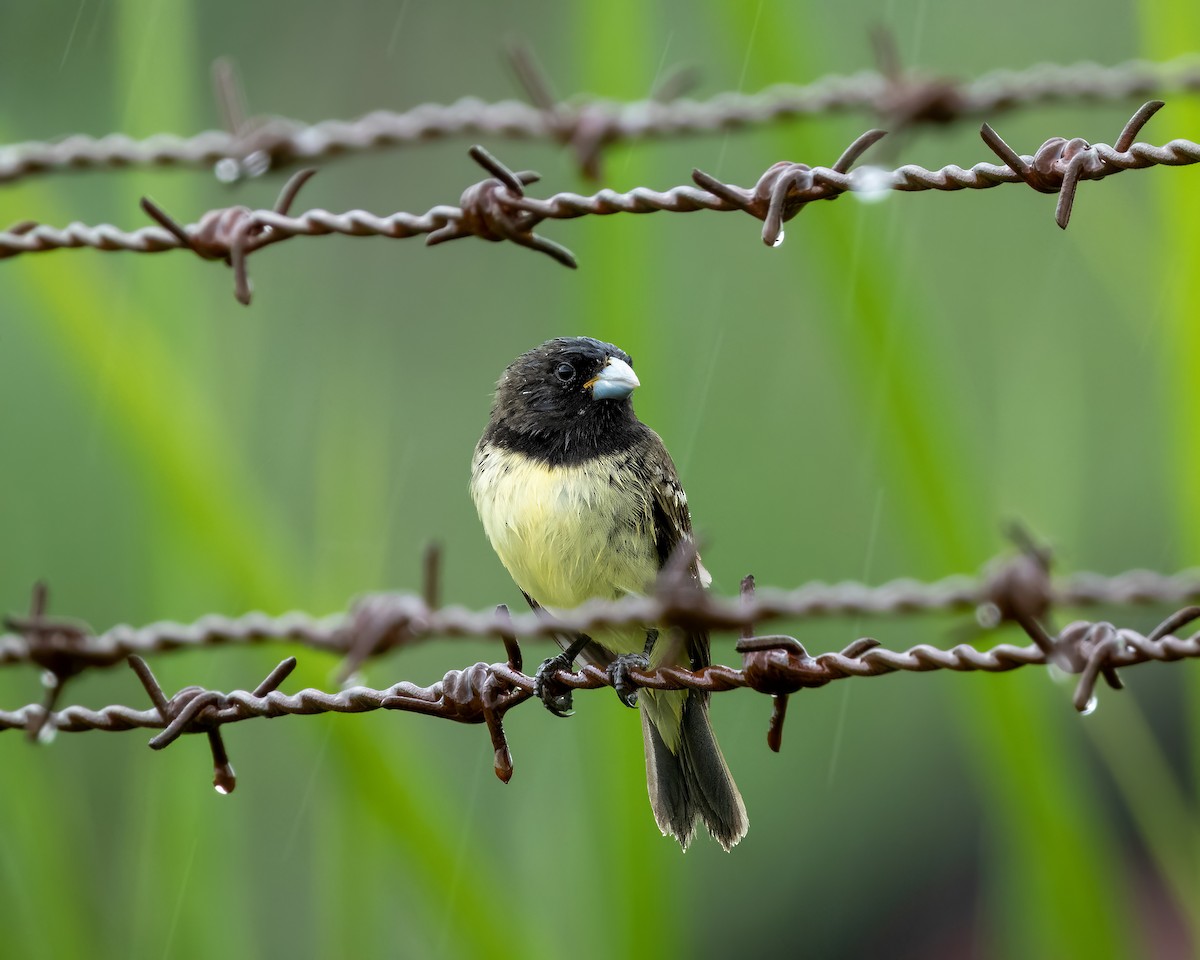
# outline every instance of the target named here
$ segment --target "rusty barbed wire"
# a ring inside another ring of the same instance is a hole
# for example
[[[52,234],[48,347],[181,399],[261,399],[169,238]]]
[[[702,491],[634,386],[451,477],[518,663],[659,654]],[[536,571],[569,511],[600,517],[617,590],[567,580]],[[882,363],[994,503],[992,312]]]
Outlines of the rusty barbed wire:
[[[628,672],[634,687],[718,692],[746,688],[772,696],[773,706],[767,737],[769,748],[779,751],[788,697],[799,690],[824,686],[838,679],[935,670],[1004,672],[1032,665],[1051,665],[1079,677],[1074,697],[1075,709],[1088,714],[1095,706],[1095,684],[1101,676],[1115,690],[1123,686],[1116,669],[1152,661],[1168,662],[1200,656],[1200,632],[1183,638],[1175,634],[1200,617],[1200,606],[1184,606],[1147,635],[1106,622],[1078,621],[1053,634],[1031,610],[1046,608],[1054,593],[1046,588],[1045,554],[1028,553],[994,570],[974,596],[1006,612],[1033,641],[1024,647],[1004,643],[985,651],[962,643],[946,651],[923,643],[904,651],[887,651],[870,637],[856,640],[840,652],[811,656],[792,636],[753,636],[754,621],[781,615],[781,598],[800,593],[756,596],[752,577],[744,578],[739,602],[713,600],[682,577],[663,577],[655,596],[647,599],[664,624],[727,627],[734,621],[741,623],[741,669],[718,664],[693,671],[677,667]],[[487,725],[494,749],[494,771],[503,782],[512,778],[513,762],[503,727],[504,713],[533,696],[537,679],[525,674],[516,633],[527,622],[536,633],[619,622],[624,616],[647,617],[651,611],[628,601],[617,601],[555,621],[533,615],[513,620],[502,605],[492,615],[468,614],[485,635],[503,638],[507,661],[449,671],[440,681],[425,688],[404,680],[380,691],[357,685],[333,694],[310,688],[288,695],[277,690],[296,665],[295,657],[285,659],[250,691],[222,692],[189,685],[168,699],[141,656],[126,657],[151,700],[152,710],[114,705],[95,710],[75,705],[53,712],[49,703],[0,712],[0,728],[45,732],[161,730],[148,742],[152,749],[163,749],[183,734],[205,733],[213,756],[214,785],[222,794],[232,792],[237,781],[220,732],[224,725],[258,717],[398,710]],[[871,596],[893,611],[915,609],[901,598],[948,607],[966,602],[965,584],[950,580],[928,585],[901,581],[871,590]],[[1197,590],[1196,572],[1165,578],[1139,571],[1119,577],[1111,596],[1175,596],[1181,588]],[[576,672],[561,670],[540,679],[558,694],[579,690],[612,685],[607,671],[589,665]],[[44,637],[75,628],[21,621],[15,626]],[[382,616],[379,605],[359,606],[358,627]],[[1095,597],[1099,583],[1093,576],[1078,597]],[[44,619],[44,590],[30,620]],[[383,619],[389,630],[396,627],[394,607]],[[412,618],[405,613],[403,629],[412,629]],[[407,605],[425,601],[412,595]],[[1130,578],[1140,583],[1130,592]]]
[[[1106,101],[1200,90],[1200,57],[1193,54],[1159,64],[1137,59],[1109,67],[1090,62],[1067,65],[1040,64],[1021,70],[995,70],[965,82],[901,68],[893,54],[879,51],[880,70],[824,77],[806,85],[779,84],[751,94],[724,92],[705,100],[684,98],[678,71],[647,99],[624,103],[597,98],[558,99],[531,54],[518,46],[510,52],[514,70],[531,102],[490,102],[467,96],[447,105],[425,103],[403,112],[376,110],[353,120],[327,120],[309,124],[280,117],[247,117],[231,66],[223,60],[213,66],[218,105],[228,127],[187,137],[161,133],[139,140],[117,133],[98,137],[76,134],[50,142],[29,141],[0,147],[0,184],[39,174],[146,166],[214,169],[219,180],[230,181],[354,153],[468,136],[475,137],[557,141],[572,149],[585,175],[598,176],[601,150],[609,144],[729,131],[815,115],[854,111],[872,112],[891,128],[982,117],[1030,104],[1069,100]]]
[[[953,164],[934,171],[911,164],[891,170],[852,166],[885,132],[870,129],[849,145],[831,168],[783,161],[774,164],[749,188],[723,182],[699,169],[691,173],[697,186],[683,185],[661,192],[641,187],[622,193],[604,189],[590,196],[562,192],[541,200],[527,195],[525,188],[539,179],[533,171],[513,172],[481,146],[473,146],[468,154],[493,176],[464,190],[458,206],[439,205],[420,215],[404,212],[381,216],[360,210],[337,214],[319,208],[291,217],[286,211],[311,171],[299,172],[284,189],[274,210],[254,210],[241,206],[208,211],[196,224],[181,225],[147,198],[142,205],[161,225],[127,232],[110,225],[89,226],[74,222],[61,230],[26,220],[0,233],[0,258],[67,248],[89,247],[100,250],[151,253],[187,248],[205,259],[223,260],[235,270],[235,297],[244,304],[251,299],[245,259],[260,249],[294,237],[336,234],[400,239],[425,235],[427,246],[466,237],[515,243],[543,253],[569,268],[577,265],[571,251],[533,231],[545,221],[622,213],[741,211],[763,221],[762,240],[773,248],[783,242],[783,225],[816,200],[833,200],[848,192],[873,200],[888,192],[955,191],[1024,182],[1040,192],[1057,193],[1056,222],[1066,229],[1080,180],[1099,180],[1123,171],[1160,165],[1179,166],[1200,162],[1200,144],[1180,138],[1159,146],[1134,141],[1144,125],[1164,104],[1152,100],[1133,114],[1112,145],[1056,136],[1046,140],[1033,155],[1020,155],[986,123],[980,135],[1004,164],[979,163],[966,170]]]

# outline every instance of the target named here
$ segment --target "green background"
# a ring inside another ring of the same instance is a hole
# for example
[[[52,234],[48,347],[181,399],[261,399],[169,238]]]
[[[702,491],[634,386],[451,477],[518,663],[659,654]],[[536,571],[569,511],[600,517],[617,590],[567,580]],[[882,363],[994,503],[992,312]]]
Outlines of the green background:
[[[147,257],[73,250],[0,264],[0,609],[21,612],[34,579],[48,579],[53,609],[104,626],[250,610],[333,612],[366,590],[415,588],[426,541],[445,546],[444,596],[474,609],[521,599],[486,543],[465,490],[471,450],[486,420],[491,385],[510,358],[551,336],[587,334],[616,342],[636,358],[639,414],[661,433],[679,465],[718,590],[729,595],[748,571],[768,585],[972,572],[1004,547],[1001,524],[1018,517],[1055,545],[1061,570],[1173,569],[1197,562],[1195,403],[1198,172],[1160,168],[1083,186],[1069,233],[1053,225],[1054,199],[1024,188],[819,204],[788,225],[785,245],[769,250],[746,215],[610,217],[544,225],[581,260],[577,273],[515,246],[300,238],[253,258],[254,306],[237,305],[227,269],[183,254]],[[517,773],[507,787],[495,780],[485,731],[398,713],[246,723],[226,731],[240,785],[231,798],[213,792],[203,737],[151,754],[144,734],[61,736],[47,748],[0,736],[0,954],[5,957],[398,956],[724,956],[771,947],[815,957],[1177,957],[1198,950],[1196,666],[1139,667],[1084,720],[1043,670],[1000,676],[933,674],[843,683],[795,698],[781,756],[764,746],[768,701],[744,691],[714,699],[712,718],[750,811],[751,833],[731,856],[703,837],[685,854],[658,834],[646,802],[637,718],[610,695],[581,694],[565,723],[530,705],[508,718]],[[676,62],[702,68],[701,96],[870,67],[869,27],[891,25],[906,63],[961,77],[1045,61],[1164,59],[1191,49],[1200,21],[1193,3],[832,4],[763,2],[532,4],[138,2],[7,4],[0,16],[0,143],[83,132],[190,133],[220,124],[207,82],[211,59],[227,53],[240,65],[253,111],[315,120],[470,96],[519,96],[500,52],[507,35],[527,37],[561,92],[638,99]],[[182,220],[226,204],[271,205],[280,177],[225,187],[205,172],[137,171],[40,177],[0,188],[0,221],[145,223],[136,199],[147,193]],[[686,184],[693,166],[745,185],[780,158],[828,164],[874,117],[843,116],[730,134],[617,147],[606,152],[602,187]],[[306,187],[297,208],[425,211],[481,178],[460,140],[338,160]],[[1030,108],[994,122],[1021,153],[1058,134],[1111,143],[1136,102]],[[252,688],[283,652],[261,649],[152,657],[163,687]],[[966,617],[795,626],[812,651],[837,649],[866,632],[893,648],[972,637]],[[498,645],[446,639],[369,665],[366,683],[433,682],[449,669],[501,656]],[[990,157],[970,122],[875,147],[877,162],[968,165]],[[542,171],[535,194],[591,189],[557,146],[484,140],[509,166]],[[144,704],[144,694],[123,666],[72,683],[69,702]],[[1196,100],[1174,95],[1142,139],[1200,138]],[[299,649],[300,667],[284,688],[334,687],[335,660]],[[0,674],[0,703],[11,709],[42,696],[34,670]],[[1096,613],[1145,630],[1166,610]],[[734,664],[733,638],[715,637],[714,658]]]

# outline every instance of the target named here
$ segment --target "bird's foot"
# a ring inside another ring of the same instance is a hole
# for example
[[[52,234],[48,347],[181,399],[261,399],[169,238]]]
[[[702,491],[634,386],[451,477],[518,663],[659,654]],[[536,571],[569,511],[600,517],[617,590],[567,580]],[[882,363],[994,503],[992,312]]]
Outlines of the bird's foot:
[[[555,675],[562,670],[570,671],[573,659],[564,652],[543,661],[535,673],[534,682],[534,694],[553,715],[560,717],[572,716],[572,690],[556,680]]]
[[[626,653],[618,656],[608,665],[607,672],[608,678],[622,703],[632,708],[637,706],[639,688],[632,680],[629,674],[631,670],[646,670],[649,666],[649,657],[644,653]]]

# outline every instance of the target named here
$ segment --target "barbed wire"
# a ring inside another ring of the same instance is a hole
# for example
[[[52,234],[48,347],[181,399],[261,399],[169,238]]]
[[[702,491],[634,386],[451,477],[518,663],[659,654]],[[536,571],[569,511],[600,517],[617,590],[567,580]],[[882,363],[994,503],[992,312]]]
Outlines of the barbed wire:
[[[0,183],[10,183],[32,175],[136,167],[214,168],[217,177],[226,182],[360,152],[465,137],[556,141],[572,149],[584,174],[598,178],[603,148],[618,143],[729,131],[817,115],[855,111],[873,113],[891,129],[983,117],[1030,104],[1072,100],[1107,101],[1200,90],[1200,57],[1192,54],[1162,63],[1134,60],[1109,67],[1086,61],[1071,65],[1039,64],[1023,70],[995,70],[965,82],[902,68],[889,37],[876,34],[878,70],[827,76],[805,85],[777,84],[755,93],[722,92],[702,101],[681,96],[694,81],[694,71],[673,70],[648,99],[624,103],[600,98],[557,98],[548,79],[528,50],[519,44],[508,51],[514,71],[530,102],[511,100],[491,102],[468,96],[446,105],[426,103],[403,112],[376,110],[353,120],[326,120],[311,124],[280,117],[248,117],[232,65],[224,60],[213,65],[216,97],[226,128],[186,137],[162,133],[138,140],[118,132],[98,137],[76,134],[53,141],[28,141],[0,147]]]
[[[540,692],[570,705],[571,691],[612,685],[607,671],[593,666],[527,676],[517,636],[550,637],[630,624],[740,632],[741,665],[629,671],[633,687],[719,691],[747,688],[773,697],[767,745],[779,751],[789,694],[844,678],[936,670],[1002,672],[1032,665],[1053,666],[1078,678],[1073,705],[1084,714],[1095,708],[1095,683],[1102,676],[1114,690],[1122,687],[1116,669],[1141,663],[1200,657],[1200,633],[1184,638],[1175,634],[1200,616],[1200,606],[1184,606],[1147,635],[1103,621],[1075,621],[1056,633],[1045,626],[1053,607],[1182,602],[1200,597],[1200,569],[1169,575],[1140,570],[1109,577],[1086,573],[1052,582],[1047,551],[1027,541],[1020,555],[991,563],[982,577],[955,576],[927,584],[905,578],[875,587],[854,583],[812,583],[791,591],[756,591],[753,577],[745,578],[737,600],[712,597],[683,575],[687,562],[669,563],[652,596],[592,603],[556,618],[532,612],[514,618],[503,604],[488,613],[438,607],[438,554],[427,554],[422,594],[373,594],[355,603],[348,613],[322,618],[293,613],[274,618],[255,613],[241,618],[205,617],[191,625],[159,623],[138,630],[123,625],[98,635],[79,622],[47,616],[45,586],[36,586],[30,615],[4,621],[11,634],[0,635],[0,666],[31,663],[44,669],[45,702],[0,713],[0,730],[22,729],[33,739],[47,740],[56,732],[159,730],[149,745],[160,750],[185,733],[205,733],[212,751],[215,787],[227,794],[237,783],[219,730],[223,725],[259,717],[398,710],[487,725],[493,743],[495,772],[505,782],[512,776],[512,760],[502,723],[505,712]],[[277,690],[297,663],[287,658],[250,691],[221,692],[191,685],[167,698],[140,654],[271,641],[296,642],[343,656],[342,677],[350,677],[365,660],[434,636],[502,639],[507,660],[450,671],[429,687],[403,681],[381,690],[355,685],[334,693],[309,688],[290,695]],[[791,636],[754,634],[756,626],[784,619],[973,610],[982,626],[1016,623],[1033,642],[1026,646],[1001,644],[986,650],[962,643],[946,651],[923,643],[901,652],[882,649],[876,639],[860,638],[839,652],[812,656]],[[135,670],[152,703],[149,710],[114,704],[97,710],[79,706],[54,709],[68,679],[87,669],[112,665],[125,660]]]
[[[696,186],[680,185],[663,192],[640,187],[624,193],[604,189],[590,196],[561,192],[543,200],[528,196],[525,189],[540,178],[532,171],[513,172],[481,146],[473,146],[468,154],[493,176],[464,190],[458,206],[439,205],[420,215],[400,211],[384,217],[358,209],[340,214],[317,208],[293,217],[287,213],[302,185],[312,176],[313,170],[300,171],[285,185],[273,210],[258,210],[237,206],[209,211],[195,224],[182,225],[146,197],[141,206],[160,225],[132,231],[73,223],[61,230],[26,220],[0,233],[0,258],[68,248],[90,247],[98,250],[154,253],[187,248],[203,259],[221,260],[234,269],[236,299],[248,305],[252,294],[246,263],[249,254],[293,237],[337,234],[401,239],[424,235],[428,246],[466,237],[512,242],[545,254],[571,269],[577,264],[570,250],[534,232],[543,221],[622,213],[741,211],[763,221],[762,242],[775,248],[784,241],[783,225],[814,201],[835,199],[847,192],[875,200],[890,191],[910,192],[985,189],[1022,181],[1041,193],[1058,193],[1055,217],[1059,227],[1067,228],[1080,180],[1099,180],[1123,171],[1160,165],[1179,166],[1200,162],[1200,143],[1178,138],[1160,146],[1134,141],[1144,125],[1164,104],[1153,100],[1135,111],[1112,145],[1056,136],[1046,140],[1033,155],[1020,155],[986,123],[980,135],[1004,164],[979,163],[966,170],[954,164],[935,171],[909,164],[890,170],[853,166],[885,132],[871,129],[852,142],[830,168],[782,160],[768,168],[752,188],[725,183],[698,169],[691,173]]]
[[[569,702],[570,691],[611,685],[608,673],[593,666],[528,677],[517,637],[542,638],[634,623],[738,632],[742,666],[628,671],[633,687],[719,691],[747,688],[773,697],[768,744],[779,750],[789,694],[849,677],[938,670],[1002,672],[1030,665],[1051,665],[1078,678],[1073,704],[1084,713],[1092,708],[1099,676],[1119,690],[1118,667],[1200,657],[1200,635],[1175,636],[1200,615],[1200,607],[1185,606],[1146,635],[1102,621],[1075,621],[1057,633],[1045,624],[1054,608],[1137,603],[1183,603],[1200,598],[1200,570],[1171,575],[1136,570],[1111,578],[1087,573],[1052,582],[1047,553],[1027,543],[1022,553],[979,578],[954,577],[932,583],[900,580],[882,586],[809,584],[794,591],[757,591],[748,577],[737,601],[709,596],[682,577],[664,576],[653,596],[590,604],[560,618],[440,606],[436,554],[427,559],[423,594],[372,594],[338,616],[209,616],[189,625],[118,626],[99,635],[80,622],[48,616],[45,587],[37,587],[29,616],[7,618],[0,640],[0,666],[28,663],[42,668],[46,692],[42,703],[0,713],[0,729],[23,729],[31,739],[48,739],[57,731],[156,729],[149,745],[160,750],[185,733],[205,733],[212,750],[216,788],[229,793],[237,783],[220,732],[225,724],[260,717],[400,709],[489,727],[498,777],[507,781],[514,770],[502,723],[505,712],[535,695],[537,684]],[[884,48],[881,73],[827,78],[807,87],[779,87],[748,96],[725,94],[704,102],[681,99],[675,76],[649,100],[630,104],[558,101],[531,55],[518,49],[512,58],[533,105],[471,101],[307,126],[287,120],[247,120],[228,67],[218,68],[218,86],[230,131],[189,138],[69,138],[57,144],[20,144],[0,148],[0,181],[61,169],[142,164],[190,166],[214,163],[225,180],[356,150],[468,133],[554,139],[572,148],[586,174],[598,175],[602,148],[613,142],[732,128],[828,110],[869,108],[897,127],[955,120],[1029,102],[1073,96],[1107,99],[1165,89],[1200,89],[1200,59],[1104,68],[1090,64],[991,74],[967,84],[906,73]],[[1196,163],[1200,144],[1178,138],[1159,147],[1134,140],[1162,103],[1152,100],[1136,112],[1110,146],[1056,136],[1030,155],[1020,155],[985,123],[980,134],[1003,164],[852,169],[884,131],[867,130],[829,168],[783,161],[768,168],[753,187],[741,187],[693,170],[694,186],[530,197],[537,173],[511,170],[479,145],[469,153],[491,176],[465,190],[457,206],[439,205],[422,214],[310,211],[288,214],[311,169],[293,175],[270,211],[236,206],[209,211],[193,224],[181,224],[146,197],[141,206],[158,225],[132,231],[73,223],[60,230],[26,220],[0,233],[0,257],[77,247],[149,253],[183,248],[233,267],[237,299],[249,303],[248,255],[294,236],[425,236],[429,246],[464,237],[516,242],[574,268],[572,252],[533,231],[545,221],[619,213],[743,211],[763,222],[762,241],[778,247],[785,224],[810,203],[852,193],[871,199],[892,191],[984,189],[1015,181],[1058,196],[1056,222],[1067,227],[1079,180],[1100,179],[1128,169]],[[379,691],[355,685],[334,694],[309,688],[289,695],[278,690],[296,665],[289,657],[250,691],[223,692],[190,685],[168,698],[142,657],[176,650],[268,642],[293,642],[341,656],[344,680],[369,659],[435,636],[501,639],[507,660],[451,671],[430,687],[402,681]],[[875,639],[858,639],[840,652],[811,656],[792,636],[754,636],[755,627],[780,620],[839,615],[882,615],[968,609],[983,626],[1016,623],[1032,641],[1026,646],[883,649]],[[66,683],[81,672],[124,662],[137,673],[153,708],[58,706]]]

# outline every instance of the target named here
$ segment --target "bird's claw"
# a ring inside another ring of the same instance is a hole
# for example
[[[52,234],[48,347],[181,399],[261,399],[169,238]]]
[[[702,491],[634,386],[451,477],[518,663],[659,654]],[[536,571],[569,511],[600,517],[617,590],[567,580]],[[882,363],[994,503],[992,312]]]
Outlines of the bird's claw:
[[[559,671],[571,669],[571,662],[563,652],[543,661],[534,675],[534,694],[553,715],[564,718],[572,715],[572,691],[556,680],[555,676]]]
[[[608,679],[616,691],[618,697],[625,706],[633,708],[637,706],[638,698],[638,687],[632,680],[629,674],[631,670],[646,670],[649,665],[649,657],[643,653],[626,653],[618,656],[608,665],[607,670]]]

